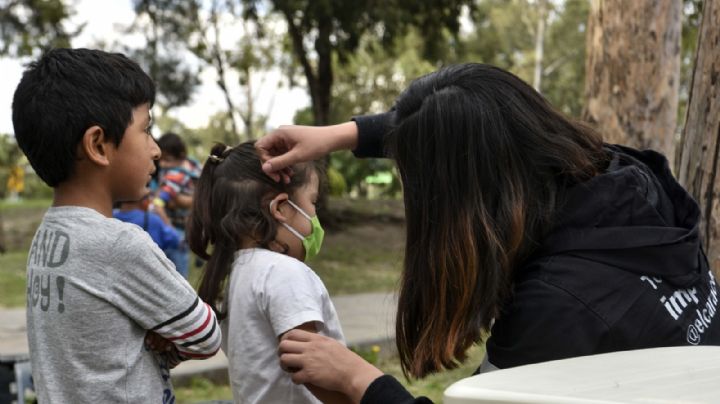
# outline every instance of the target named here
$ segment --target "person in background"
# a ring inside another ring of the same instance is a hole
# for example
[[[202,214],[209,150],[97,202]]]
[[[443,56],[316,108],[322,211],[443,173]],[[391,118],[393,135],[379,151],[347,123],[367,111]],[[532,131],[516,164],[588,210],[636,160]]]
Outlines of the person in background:
[[[186,222],[192,202],[195,183],[200,175],[201,167],[197,161],[188,158],[186,145],[180,136],[174,133],[166,133],[157,140],[162,153],[159,164],[160,168],[159,185],[154,203],[164,211],[181,239],[178,247],[166,250],[167,255],[175,265],[177,270],[183,277],[187,278],[189,274],[189,252],[185,235]]]
[[[152,210],[152,195],[148,194],[138,201],[119,202],[117,209],[113,209],[113,217],[124,222],[133,223],[139,226],[148,233],[156,244],[167,254],[167,250],[178,248],[180,240],[179,235],[172,225],[163,221],[162,217]]]

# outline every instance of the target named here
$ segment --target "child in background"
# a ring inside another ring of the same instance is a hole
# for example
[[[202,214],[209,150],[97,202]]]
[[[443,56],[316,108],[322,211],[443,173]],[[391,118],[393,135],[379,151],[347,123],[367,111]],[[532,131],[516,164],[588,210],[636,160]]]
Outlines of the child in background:
[[[289,375],[280,368],[277,353],[279,338],[287,331],[297,328],[312,331],[343,341],[343,336],[335,309],[321,280],[304,262],[319,252],[324,232],[315,214],[320,176],[314,163],[306,163],[296,166],[289,183],[275,182],[263,172],[252,141],[233,148],[218,144],[213,148],[200,176],[188,225],[188,239],[191,250],[207,261],[199,290],[200,296],[216,308],[225,337],[221,346],[228,357],[230,379],[236,403],[309,403],[318,401],[304,386],[293,384]],[[324,391],[308,386],[322,400],[344,401],[345,397],[324,395]]]
[[[187,279],[189,272],[189,253],[185,235],[186,222],[192,202],[194,188],[201,169],[199,163],[187,157],[187,148],[181,137],[174,133],[166,133],[157,140],[162,153],[160,163],[159,188],[157,194],[156,202],[164,211],[180,237],[180,242],[177,247],[167,250],[168,256],[175,265],[178,272]]]
[[[113,204],[118,201],[139,199],[148,192],[146,185],[155,169],[154,163],[160,156],[160,150],[149,132],[151,125],[150,109],[156,95],[152,79],[134,62],[122,55],[87,49],[53,49],[28,66],[14,94],[12,109],[16,140],[38,176],[53,189],[53,203],[46,213],[33,239],[27,261],[27,332],[34,385],[39,403],[173,403],[175,399],[170,381],[169,369],[180,359],[210,357],[219,349],[221,337],[214,313],[176,271],[165,255],[140,228],[111,218]]]
[[[120,202],[117,209],[113,210],[113,217],[124,222],[132,223],[139,226],[148,233],[161,250],[165,251],[178,247],[180,240],[178,234],[170,224],[164,222],[162,218],[150,209],[151,205],[150,198],[152,197],[149,193],[139,201],[127,202]]]

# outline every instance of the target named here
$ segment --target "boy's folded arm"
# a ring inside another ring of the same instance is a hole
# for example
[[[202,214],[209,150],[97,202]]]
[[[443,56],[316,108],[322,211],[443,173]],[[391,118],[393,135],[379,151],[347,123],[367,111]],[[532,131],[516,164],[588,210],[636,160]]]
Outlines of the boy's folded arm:
[[[102,291],[104,297],[144,329],[155,333],[172,343],[184,359],[211,357],[219,350],[221,339],[221,332],[213,310],[199,298],[192,286],[178,274],[173,264],[153,241],[148,234],[135,226],[126,225],[118,235],[109,260],[122,261],[123,265],[116,266],[115,270],[107,273],[110,278],[104,285],[108,288]]]
[[[221,332],[215,314],[208,304],[197,298],[192,305],[186,310],[172,318],[155,326],[151,330],[175,345],[179,354],[182,359],[203,359],[211,357],[216,354],[220,347],[221,339]]]

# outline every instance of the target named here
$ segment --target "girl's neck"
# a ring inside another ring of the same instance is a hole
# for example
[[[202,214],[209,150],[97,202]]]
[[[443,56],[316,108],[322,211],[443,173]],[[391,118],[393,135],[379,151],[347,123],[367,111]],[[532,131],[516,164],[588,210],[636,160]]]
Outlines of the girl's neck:
[[[279,243],[275,241],[270,241],[268,248],[261,246],[256,240],[249,238],[244,238],[241,243],[240,249],[242,249],[265,248],[278,253],[285,254],[285,251]]]

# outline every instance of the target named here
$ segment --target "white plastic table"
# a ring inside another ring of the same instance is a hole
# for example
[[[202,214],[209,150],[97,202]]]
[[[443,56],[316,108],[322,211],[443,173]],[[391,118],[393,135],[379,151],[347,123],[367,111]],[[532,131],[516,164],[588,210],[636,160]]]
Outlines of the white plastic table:
[[[720,346],[688,346],[627,351],[573,358],[495,371],[463,379],[451,385],[444,391],[444,404],[499,403],[508,404],[533,403],[554,404],[575,403],[579,404],[620,403],[720,403]]]

